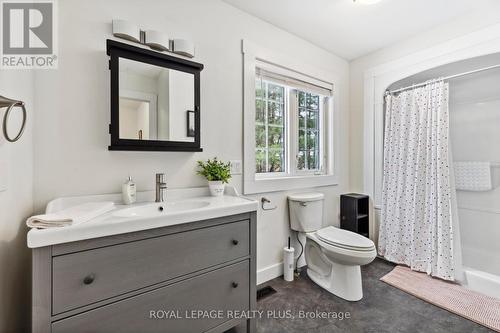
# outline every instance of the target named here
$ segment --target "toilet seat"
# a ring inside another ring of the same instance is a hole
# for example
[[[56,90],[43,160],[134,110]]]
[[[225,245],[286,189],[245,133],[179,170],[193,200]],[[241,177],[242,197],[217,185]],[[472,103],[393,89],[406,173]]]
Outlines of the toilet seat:
[[[344,249],[356,251],[372,251],[375,247],[374,243],[369,239],[353,232],[329,226],[329,227],[324,228],[317,231],[316,232],[317,237],[322,241],[332,246]]]

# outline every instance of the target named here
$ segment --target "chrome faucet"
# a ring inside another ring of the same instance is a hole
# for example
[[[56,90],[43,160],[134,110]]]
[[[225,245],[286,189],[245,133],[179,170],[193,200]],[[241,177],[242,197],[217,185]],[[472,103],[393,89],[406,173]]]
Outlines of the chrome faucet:
[[[167,185],[165,179],[165,174],[163,173],[157,173],[156,176],[156,197],[155,202],[164,202],[165,200],[164,195],[166,191],[167,187]]]

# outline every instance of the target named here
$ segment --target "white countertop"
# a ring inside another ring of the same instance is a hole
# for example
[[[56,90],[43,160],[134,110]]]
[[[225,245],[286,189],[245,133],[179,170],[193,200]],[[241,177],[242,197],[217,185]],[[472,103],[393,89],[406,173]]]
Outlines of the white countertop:
[[[115,201],[115,209],[90,221],[77,225],[47,229],[31,229],[27,236],[27,244],[29,248],[34,248],[89,239],[145,230],[162,227],[194,222],[208,219],[254,211],[258,208],[258,202],[238,195],[234,188],[228,187],[223,197],[213,197],[208,195],[208,189],[204,188],[171,190],[167,191],[167,202],[180,202],[203,201],[207,206],[194,209],[179,211],[166,211],[148,217],[140,216],[118,216],[117,212],[124,209],[153,204],[153,200],[148,200],[155,194],[151,192],[142,192],[137,194],[139,203],[131,205],[122,205],[120,194],[101,195],[81,197],[62,198],[51,201],[47,206],[46,213],[52,213],[80,203],[102,201]]]

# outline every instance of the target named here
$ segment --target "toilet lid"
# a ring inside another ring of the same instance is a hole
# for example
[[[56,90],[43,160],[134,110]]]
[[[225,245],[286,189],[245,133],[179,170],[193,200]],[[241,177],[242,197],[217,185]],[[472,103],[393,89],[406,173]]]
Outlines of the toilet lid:
[[[348,249],[359,250],[372,250],[374,247],[374,243],[369,239],[356,233],[349,231],[330,226],[325,228],[324,228],[317,231],[317,235],[319,239],[331,245],[340,247]]]
[[[292,201],[307,202],[323,200],[324,198],[324,194],[315,192],[310,192],[308,193],[304,193],[292,194],[288,195],[288,199]]]

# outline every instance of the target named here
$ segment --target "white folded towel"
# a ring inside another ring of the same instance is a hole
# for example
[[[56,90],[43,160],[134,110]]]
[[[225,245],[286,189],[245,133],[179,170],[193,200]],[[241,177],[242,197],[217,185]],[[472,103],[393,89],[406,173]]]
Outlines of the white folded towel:
[[[488,191],[492,189],[491,166],[491,162],[467,161],[461,162],[455,162],[454,165],[456,189],[458,190],[471,191]]]
[[[53,213],[34,216],[27,219],[26,224],[28,227],[33,228],[43,229],[55,227],[61,227],[80,224],[88,221],[114,209],[114,202],[92,202],[78,205]]]

